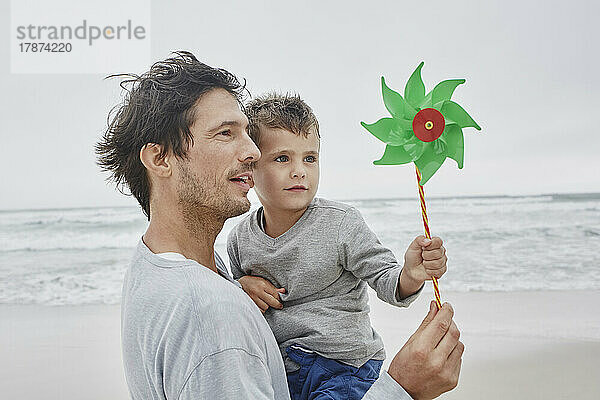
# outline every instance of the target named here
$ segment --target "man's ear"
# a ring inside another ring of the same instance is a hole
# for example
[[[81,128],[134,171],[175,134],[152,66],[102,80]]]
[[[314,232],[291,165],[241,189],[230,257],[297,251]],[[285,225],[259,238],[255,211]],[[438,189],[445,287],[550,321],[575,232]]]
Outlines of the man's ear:
[[[162,145],[152,143],[148,143],[141,148],[140,153],[140,160],[147,170],[152,174],[159,177],[169,177],[172,173],[173,164],[172,161],[172,155],[168,154],[161,158],[161,153],[163,149]]]

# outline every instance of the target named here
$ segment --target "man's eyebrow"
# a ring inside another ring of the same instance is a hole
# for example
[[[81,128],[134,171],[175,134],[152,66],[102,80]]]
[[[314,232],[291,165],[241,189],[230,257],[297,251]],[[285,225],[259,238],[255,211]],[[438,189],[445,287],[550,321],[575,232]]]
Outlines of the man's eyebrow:
[[[242,126],[242,125],[239,121],[231,120],[229,121],[225,121],[221,122],[221,124],[209,130],[209,132],[213,132],[225,127],[232,127]]]

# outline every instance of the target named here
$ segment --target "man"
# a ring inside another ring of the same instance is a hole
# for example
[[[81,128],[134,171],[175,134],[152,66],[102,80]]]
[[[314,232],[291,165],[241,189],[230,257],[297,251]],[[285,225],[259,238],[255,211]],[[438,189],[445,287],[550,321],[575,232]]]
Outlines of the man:
[[[122,336],[125,373],[132,399],[289,399],[285,372],[277,344],[260,311],[228,274],[222,261],[214,251],[214,243],[226,220],[249,210],[248,192],[252,185],[251,163],[259,159],[261,154],[247,134],[248,122],[240,107],[244,89],[232,74],[200,63],[191,53],[179,52],[177,56],[155,64],[142,77],[131,76],[124,83],[132,85],[124,102],[113,116],[106,133],[96,147],[100,164],[119,185],[126,185],[139,202],[150,223],[138,246],[125,278],[122,303]],[[453,311],[447,304],[438,312],[433,303],[426,318],[364,398],[372,399],[403,398],[433,398],[457,385],[464,346],[458,341],[459,331],[452,321]]]

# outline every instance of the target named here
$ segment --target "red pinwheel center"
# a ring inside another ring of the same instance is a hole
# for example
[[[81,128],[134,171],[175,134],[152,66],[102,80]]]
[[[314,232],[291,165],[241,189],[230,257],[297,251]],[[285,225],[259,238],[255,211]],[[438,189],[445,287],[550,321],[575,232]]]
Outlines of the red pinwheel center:
[[[431,108],[427,108],[418,112],[413,119],[412,125],[414,134],[423,142],[431,142],[440,137],[444,130],[445,126],[445,120],[442,114],[438,110]]]

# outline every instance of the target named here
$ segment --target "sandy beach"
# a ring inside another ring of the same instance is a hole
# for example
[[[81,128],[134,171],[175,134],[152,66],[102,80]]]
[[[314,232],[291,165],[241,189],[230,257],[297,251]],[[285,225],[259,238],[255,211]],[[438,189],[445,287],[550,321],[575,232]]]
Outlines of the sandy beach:
[[[460,383],[457,389],[440,397],[446,399],[600,399],[600,313],[596,310],[600,300],[600,291],[481,292],[453,293],[442,292],[443,299],[452,303],[456,311],[455,318],[462,332],[462,339],[466,346]],[[128,399],[121,362],[120,345],[120,307],[115,305],[66,306],[0,305],[0,312],[0,359],[0,385],[3,399]],[[431,294],[425,293],[408,309],[395,309],[371,296],[372,322],[384,339],[388,353],[388,362],[425,315]]]
[[[600,356],[600,315],[596,306],[600,300],[600,291],[572,291],[444,293],[442,285],[442,301],[448,301],[455,307],[455,319],[461,331],[461,340],[466,344],[460,381],[457,389],[439,397],[447,399],[600,399],[600,368],[597,361]],[[386,366],[411,332],[421,321],[431,296],[425,292],[410,308],[396,311],[394,320],[388,316],[394,311],[391,306],[371,298],[373,324],[383,337],[388,355]]]

